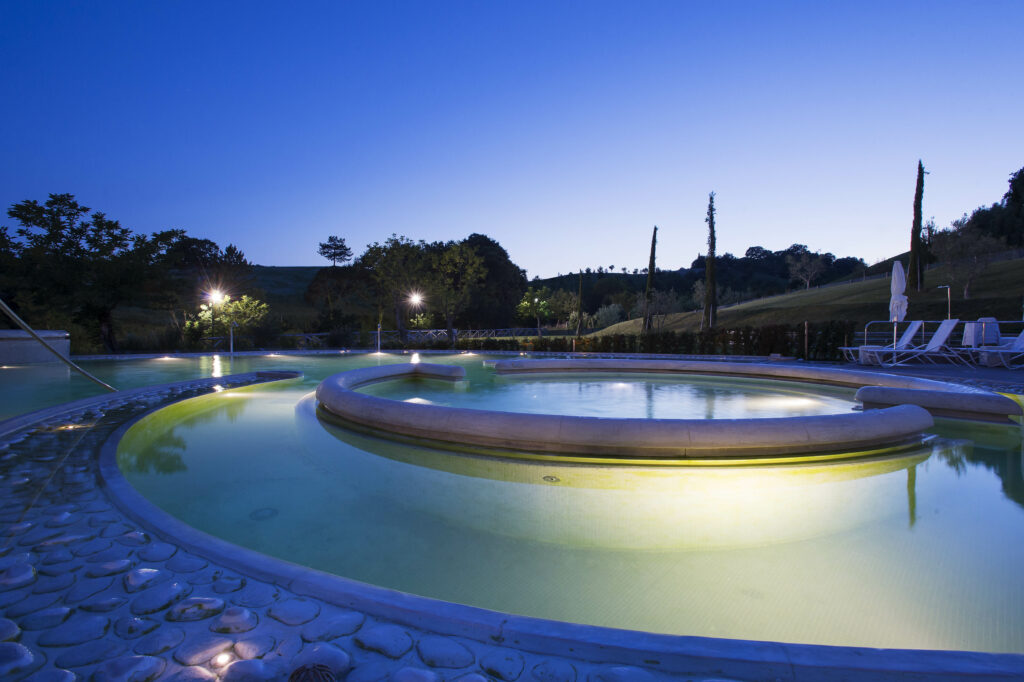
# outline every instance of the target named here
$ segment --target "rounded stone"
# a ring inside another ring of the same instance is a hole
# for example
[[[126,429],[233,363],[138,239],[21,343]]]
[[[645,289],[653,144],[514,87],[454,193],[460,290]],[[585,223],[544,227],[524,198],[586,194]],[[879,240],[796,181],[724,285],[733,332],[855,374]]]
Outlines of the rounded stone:
[[[351,659],[348,653],[329,643],[319,642],[306,647],[292,660],[291,667],[296,668],[307,666],[326,666],[340,680],[351,667]]]
[[[85,572],[86,577],[95,578],[111,576],[126,572],[132,568],[132,562],[130,559],[118,559],[114,560],[101,562],[89,567]]]
[[[38,578],[33,587],[33,593],[39,594],[57,592],[67,590],[75,582],[76,578],[75,573],[64,573],[54,576],[49,576],[45,575]]]
[[[91,556],[108,549],[112,546],[111,542],[107,540],[98,538],[83,544],[75,547],[73,554],[80,557]]]
[[[119,596],[99,596],[81,604],[79,608],[85,611],[104,613],[112,611],[120,607],[128,601],[127,597]]]
[[[269,616],[287,625],[299,625],[309,622],[319,614],[321,608],[316,602],[303,598],[290,598],[273,604],[268,611]]]
[[[150,655],[155,656],[168,651],[178,646],[185,639],[185,633],[181,629],[172,627],[161,627],[138,641],[134,648],[134,652],[141,655]]]
[[[135,598],[130,607],[131,612],[136,615],[143,615],[162,610],[178,602],[191,593],[192,588],[187,583],[175,580],[163,583],[142,592],[139,596]]]
[[[532,668],[532,677],[538,682],[575,682],[577,678],[577,672],[574,666],[565,661],[557,660],[548,660],[540,662]]]
[[[0,617],[0,642],[6,642],[16,640],[20,634],[21,630],[15,622],[5,618]]]
[[[279,591],[270,584],[249,582],[250,583],[232,597],[232,601],[238,605],[250,608],[257,608],[266,606],[272,603],[279,595]]]
[[[0,645],[0,678],[5,679],[30,670],[35,663],[35,657],[31,650],[20,644],[12,642],[2,642]]]
[[[192,666],[183,668],[168,680],[168,682],[214,682],[219,679],[216,674],[211,672],[200,666]]]
[[[74,646],[64,650],[55,658],[55,664],[60,667],[67,668],[75,668],[98,663],[121,655],[126,649],[125,645],[118,641],[104,640],[99,640]]]
[[[128,572],[122,577],[122,581],[125,591],[129,593],[134,593],[147,588],[155,584],[159,581],[168,577],[165,573],[157,569],[149,568],[137,568]]]
[[[56,627],[45,631],[38,637],[38,643],[42,646],[57,646],[61,647],[72,646],[99,639],[105,635],[109,627],[109,619],[101,616],[75,616]]]
[[[431,667],[448,668],[462,668],[473,664],[475,656],[467,647],[447,637],[429,635],[422,638],[417,645],[418,652],[422,661]]]
[[[200,597],[194,597],[185,599],[172,607],[166,615],[166,620],[174,622],[189,622],[201,620],[212,617],[222,612],[225,607],[224,601],[218,598]]]
[[[437,674],[431,671],[423,669],[408,667],[403,667],[391,676],[391,682],[438,682],[440,679]]]
[[[276,642],[273,636],[267,635],[259,635],[236,641],[233,648],[238,657],[242,659],[246,659],[261,658],[273,649]]]
[[[238,660],[231,663],[225,668],[221,677],[221,682],[268,682],[278,677],[273,672],[263,661],[256,659],[249,659],[247,660]]]
[[[166,566],[169,570],[179,573],[189,573],[197,571],[205,567],[209,563],[205,560],[184,552],[177,552],[174,556],[167,561]]]
[[[519,678],[524,668],[524,661],[522,655],[515,651],[505,649],[490,652],[482,657],[480,664],[482,670],[492,676],[505,682],[511,682]]]
[[[94,672],[92,678],[93,682],[150,682],[158,678],[165,668],[166,664],[163,659],[149,656],[124,656],[102,663]]]
[[[135,531],[130,531],[116,538],[116,541],[120,544],[133,547],[139,547],[148,544],[150,541],[149,535],[142,531],[134,530]]]
[[[456,682],[492,682],[489,679],[477,673],[469,673],[465,675],[457,678],[456,677]]]
[[[59,669],[53,669],[40,671],[23,680],[23,682],[75,682],[79,679],[77,675],[69,670]]]
[[[226,609],[210,624],[210,630],[214,632],[223,633],[239,633],[246,632],[253,629],[258,624],[258,618],[254,613],[243,607],[234,606]]]
[[[354,633],[361,627],[365,620],[365,615],[356,611],[347,611],[336,614],[322,616],[304,626],[301,632],[301,637],[308,642],[331,640]]]
[[[124,617],[117,620],[114,624],[114,630],[115,634],[123,639],[128,640],[135,639],[149,633],[161,624],[157,621],[149,618],[129,617]]]
[[[409,634],[399,626],[391,625],[380,625],[361,630],[355,637],[356,644],[364,649],[380,653],[391,658],[399,658],[411,649],[413,643]]]
[[[215,580],[212,585],[212,589],[219,594],[225,594],[238,591],[246,585],[246,579],[240,576],[230,575],[228,576],[222,576]]]
[[[374,661],[361,664],[350,672],[344,682],[388,682],[392,665],[379,661]],[[482,682],[488,682],[486,679]]]
[[[89,597],[109,588],[114,582],[113,578],[109,577],[105,578],[86,578],[78,580],[68,593],[65,599],[66,604],[73,605],[83,601]]]
[[[137,551],[137,555],[142,561],[151,562],[160,562],[165,561],[175,554],[177,548],[173,545],[162,542],[154,542]]]
[[[31,564],[25,563],[19,563],[11,566],[0,573],[0,591],[12,590],[32,584],[36,579],[36,570]]]
[[[207,663],[214,657],[230,648],[233,643],[230,638],[208,635],[194,636],[174,652],[174,659],[182,665],[201,665]]]
[[[67,620],[73,612],[72,608],[55,606],[43,609],[25,617],[21,621],[22,628],[26,630],[42,630],[54,628]]]

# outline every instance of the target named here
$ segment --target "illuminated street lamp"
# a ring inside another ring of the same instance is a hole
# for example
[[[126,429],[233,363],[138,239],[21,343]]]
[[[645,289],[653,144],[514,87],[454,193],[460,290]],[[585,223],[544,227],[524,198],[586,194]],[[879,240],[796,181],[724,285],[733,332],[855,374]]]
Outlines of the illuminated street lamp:
[[[216,307],[227,299],[226,295],[218,289],[214,289],[207,293],[207,299],[210,305],[211,315],[211,329],[210,334],[212,338],[215,333],[215,315]]]

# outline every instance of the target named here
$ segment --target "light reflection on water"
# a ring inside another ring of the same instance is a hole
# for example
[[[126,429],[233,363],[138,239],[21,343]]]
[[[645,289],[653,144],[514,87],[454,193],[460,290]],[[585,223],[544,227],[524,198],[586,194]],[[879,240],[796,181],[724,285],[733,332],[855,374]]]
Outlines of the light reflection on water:
[[[184,402],[140,421],[123,442],[118,459],[129,480],[152,501],[196,527],[260,551],[359,580],[419,594],[532,616],[669,633],[846,645],[1024,652],[1024,490],[1020,433],[1008,428],[940,425],[938,433],[949,440],[895,458],[828,465],[722,469],[664,469],[581,467],[472,457],[353,434],[317,421],[308,381],[301,387],[253,387]],[[461,400],[475,393],[428,386],[430,399]],[[599,381],[598,391],[634,391],[630,381]],[[465,358],[471,382],[485,380],[478,359]],[[782,397],[805,398],[786,389]],[[828,397],[844,404],[843,394]]]

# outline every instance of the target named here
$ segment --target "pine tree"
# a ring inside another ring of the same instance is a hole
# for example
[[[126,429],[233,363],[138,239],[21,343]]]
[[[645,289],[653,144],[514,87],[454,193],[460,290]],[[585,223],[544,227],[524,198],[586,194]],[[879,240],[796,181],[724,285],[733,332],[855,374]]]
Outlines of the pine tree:
[[[709,204],[705,221],[708,225],[708,252],[705,264],[705,295],[702,322],[702,329],[713,329],[717,310],[717,300],[715,278],[716,239],[714,218],[715,214],[714,201],[715,192],[710,192],[709,197]]]
[[[652,236],[649,265],[647,271],[647,280],[644,298],[643,313],[642,332],[646,333],[650,331],[652,327],[652,308],[651,304],[653,289],[653,282],[656,265],[656,246],[657,226],[654,226]]]
[[[921,292],[924,288],[924,255],[921,237],[922,225],[922,206],[925,169],[920,159],[919,161],[913,211],[913,219],[908,270],[907,276],[908,280],[908,288]]]

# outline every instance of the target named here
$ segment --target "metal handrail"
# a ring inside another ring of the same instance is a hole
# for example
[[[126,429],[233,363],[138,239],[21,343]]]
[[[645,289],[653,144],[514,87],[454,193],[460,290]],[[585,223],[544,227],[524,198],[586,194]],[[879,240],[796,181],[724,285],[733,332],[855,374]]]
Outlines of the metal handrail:
[[[61,361],[95,383],[112,392],[117,392],[117,389],[99,379],[70,360],[54,348],[40,336],[25,322],[0,298],[0,310],[7,314],[9,318],[52,353]]]

